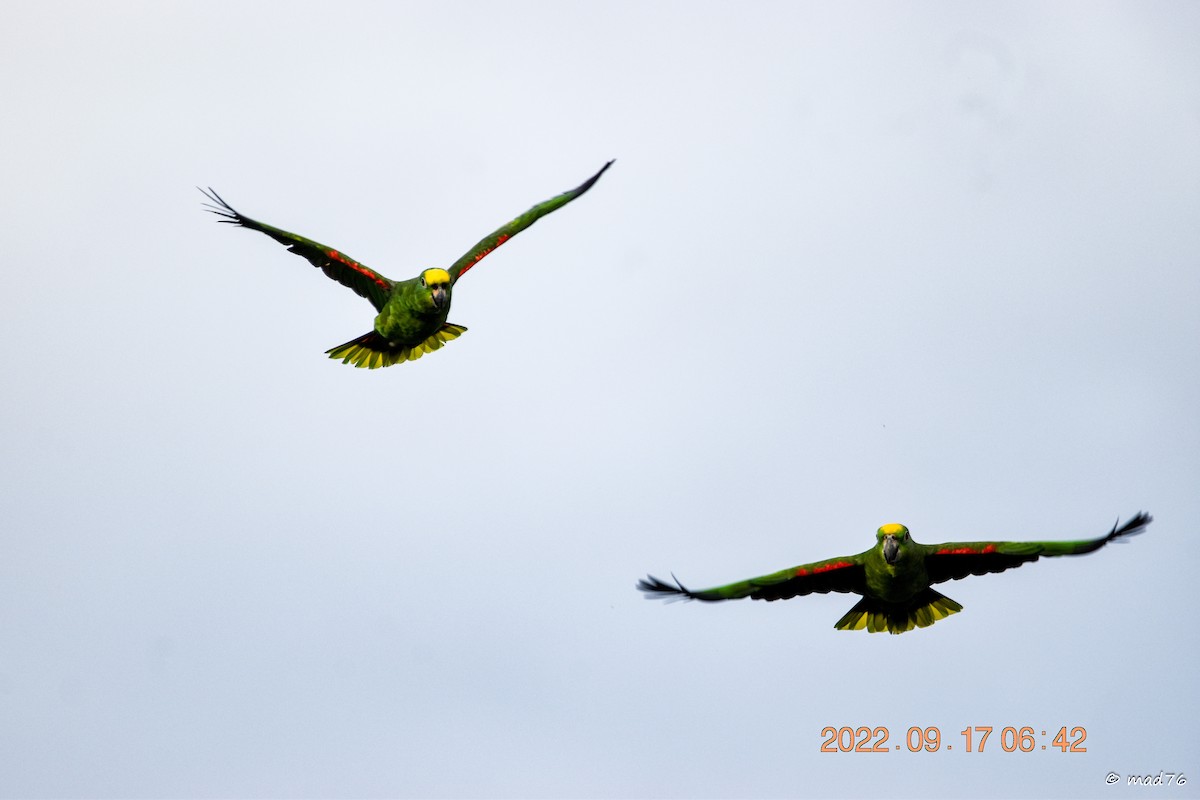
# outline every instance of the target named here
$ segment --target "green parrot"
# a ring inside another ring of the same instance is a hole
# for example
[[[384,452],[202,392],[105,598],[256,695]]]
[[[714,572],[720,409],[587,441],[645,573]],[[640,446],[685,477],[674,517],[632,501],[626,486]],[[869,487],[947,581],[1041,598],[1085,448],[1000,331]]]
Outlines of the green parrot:
[[[558,209],[587,192],[614,161],[609,161],[600,170],[581,185],[535,206],[482,239],[464,255],[446,269],[429,268],[410,280],[393,281],[338,251],[325,245],[252,219],[239,213],[210,188],[204,193],[213,203],[204,205],[224,222],[263,232],[324,271],[326,275],[370,301],[378,313],[372,331],[327,351],[330,357],[360,368],[380,368],[420,358],[423,354],[437,350],[466,331],[465,327],[447,322],[454,286],[461,276],[492,251],[542,217]]]
[[[1109,542],[1141,533],[1153,518],[1147,513],[1139,512],[1123,525],[1117,524],[1102,538],[1072,541],[1012,542],[959,542],[925,545],[913,541],[905,525],[894,523],[884,525],[876,531],[877,545],[862,553],[802,565],[752,579],[699,591],[690,591],[677,580],[673,586],[651,575],[636,585],[648,598],[691,599],[712,602],[750,597],[757,600],[779,600],[816,593],[841,592],[858,594],[863,596],[835,625],[835,629],[902,634],[916,627],[926,627],[963,609],[960,604],[932,589],[931,585],[968,576],[1003,571],[1045,557],[1086,554],[1097,550]]]

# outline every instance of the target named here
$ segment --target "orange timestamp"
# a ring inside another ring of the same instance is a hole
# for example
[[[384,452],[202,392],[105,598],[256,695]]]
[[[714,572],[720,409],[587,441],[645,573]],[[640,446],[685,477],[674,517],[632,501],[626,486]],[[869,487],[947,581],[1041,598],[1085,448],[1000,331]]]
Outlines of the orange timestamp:
[[[1062,753],[1085,753],[1086,728],[1061,726],[1047,744],[1048,730],[1025,726],[1006,726],[999,729],[996,740],[991,738],[997,729],[992,726],[969,726],[961,731],[965,752],[983,752],[991,740],[993,747],[997,744],[1005,752],[1028,752],[1058,748]],[[941,730],[937,727],[909,726],[902,744],[889,745],[890,733],[888,727],[848,726],[837,727],[827,726],[821,729],[822,742],[820,752],[843,752],[875,753],[892,752],[906,747],[909,752],[937,752],[943,748]],[[950,751],[954,749],[952,744],[945,744],[944,749]]]

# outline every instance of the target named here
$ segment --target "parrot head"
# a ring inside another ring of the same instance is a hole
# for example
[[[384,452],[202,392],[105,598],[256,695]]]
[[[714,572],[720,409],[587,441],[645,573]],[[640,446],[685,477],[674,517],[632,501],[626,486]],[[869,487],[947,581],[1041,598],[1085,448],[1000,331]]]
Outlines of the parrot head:
[[[890,565],[895,564],[901,556],[903,551],[911,541],[908,528],[900,523],[889,523],[880,527],[877,532],[877,540],[882,549],[885,560]]]
[[[447,308],[450,302],[452,283],[450,275],[446,270],[438,268],[431,268],[423,271],[420,276],[420,285],[430,299],[434,308],[440,310]]]

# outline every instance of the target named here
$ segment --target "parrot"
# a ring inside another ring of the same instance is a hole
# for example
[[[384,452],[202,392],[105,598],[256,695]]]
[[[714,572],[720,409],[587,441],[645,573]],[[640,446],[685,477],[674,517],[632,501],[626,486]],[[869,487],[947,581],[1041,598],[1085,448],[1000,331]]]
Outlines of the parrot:
[[[718,601],[748,598],[771,601],[818,593],[839,592],[863,596],[834,626],[836,630],[863,630],[899,634],[930,625],[962,610],[962,605],[931,588],[933,584],[1007,570],[1046,557],[1081,555],[1095,551],[1107,544],[1140,534],[1152,521],[1152,515],[1140,511],[1122,526],[1119,519],[1109,534],[1095,539],[1032,542],[986,541],[920,544],[912,539],[908,527],[898,523],[885,524],[877,530],[875,546],[862,553],[805,564],[747,580],[698,591],[688,590],[676,577],[674,585],[649,575],[635,585],[649,599]]]
[[[534,206],[488,235],[447,268],[428,268],[409,280],[393,281],[333,248],[242,215],[226,202],[211,188],[199,190],[212,202],[203,204],[207,210],[221,217],[220,221],[264,233],[321,269],[327,276],[349,288],[372,303],[378,313],[372,331],[327,351],[330,357],[359,368],[375,369],[415,360],[457,338],[468,329],[463,326],[447,322],[454,286],[463,275],[488,254],[542,217],[558,209],[587,192],[614,162],[610,160],[595,174],[579,186]]]

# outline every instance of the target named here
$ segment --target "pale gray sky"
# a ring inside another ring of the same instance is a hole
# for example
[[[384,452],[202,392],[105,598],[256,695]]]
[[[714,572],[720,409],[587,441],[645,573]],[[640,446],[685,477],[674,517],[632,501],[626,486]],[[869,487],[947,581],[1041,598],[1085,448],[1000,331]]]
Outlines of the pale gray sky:
[[[1200,517],[1200,8],[1196,3],[687,4],[5,3],[0,6],[1,214],[7,234],[0,325],[8,350],[0,433],[0,795],[8,797],[1142,797],[1123,776],[1181,770],[1192,780],[1161,794],[1198,797],[1194,520]],[[965,610],[934,627],[898,637],[834,631],[851,595],[712,605],[647,602],[632,586],[647,571],[703,587],[868,548],[880,523],[905,522],[917,540],[1089,538],[1143,508],[1158,521],[1129,544],[942,586]],[[370,329],[372,307],[262,235],[214,224],[194,186],[210,184],[243,213],[336,246],[395,279],[449,263],[505,219],[587,178],[610,157],[619,160],[590,193],[504,245],[458,285],[451,318],[470,332],[422,361],[371,373],[330,362],[322,352]],[[822,727],[887,726],[896,745],[911,726],[938,726],[951,751],[821,754]],[[1004,753],[996,736],[1004,726],[1085,727],[1087,753]],[[994,726],[986,752],[964,753],[961,729]]]

